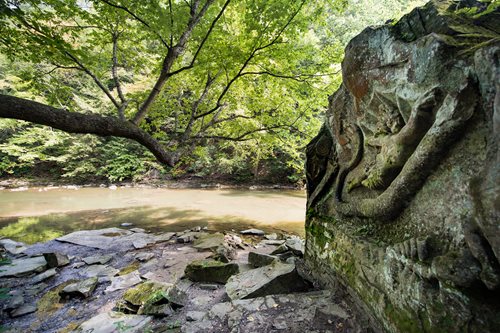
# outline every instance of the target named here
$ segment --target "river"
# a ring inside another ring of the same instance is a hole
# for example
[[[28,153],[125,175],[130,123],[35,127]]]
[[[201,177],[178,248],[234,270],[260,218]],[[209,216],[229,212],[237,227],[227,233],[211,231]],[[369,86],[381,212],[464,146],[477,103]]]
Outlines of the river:
[[[30,244],[49,240],[77,230],[119,227],[124,223],[131,223],[133,227],[140,227],[152,232],[167,231],[180,231],[197,226],[206,227],[210,230],[222,231],[229,230],[239,231],[253,226],[268,232],[283,231],[304,236],[305,201],[305,191],[279,190],[260,191],[240,190],[129,188],[80,188],[76,189],[60,188],[34,188],[22,191],[0,190],[0,235],[9,238]]]

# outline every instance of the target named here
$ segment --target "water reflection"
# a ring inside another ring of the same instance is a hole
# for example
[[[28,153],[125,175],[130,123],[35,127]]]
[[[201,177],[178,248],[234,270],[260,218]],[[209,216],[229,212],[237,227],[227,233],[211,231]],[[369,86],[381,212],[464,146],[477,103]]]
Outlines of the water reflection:
[[[0,235],[6,237],[28,243],[33,243],[52,239],[76,230],[116,227],[124,223],[132,223],[134,227],[140,227],[153,232],[164,231],[179,231],[198,226],[220,231],[233,229],[237,231],[251,227],[259,228],[269,232],[282,230],[286,232],[303,235],[305,206],[304,192],[295,192],[223,191],[177,190],[140,189],[140,191],[111,191],[107,189],[86,189],[78,191],[51,191],[51,196],[42,196],[47,193],[35,193],[23,192],[30,203],[21,205],[23,196],[15,192],[15,200],[9,200],[7,192],[0,193],[0,204],[8,203],[9,213],[19,216],[6,216],[0,212]],[[78,210],[93,205],[106,209]],[[60,209],[60,213],[43,214]],[[28,214],[36,215],[41,212],[40,216],[20,216]]]

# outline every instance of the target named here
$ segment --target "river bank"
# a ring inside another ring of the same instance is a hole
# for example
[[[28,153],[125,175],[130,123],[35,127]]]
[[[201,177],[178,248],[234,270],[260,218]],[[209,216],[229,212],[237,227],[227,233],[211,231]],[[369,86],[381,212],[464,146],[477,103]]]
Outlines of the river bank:
[[[53,179],[45,177],[35,178],[27,178],[8,177],[4,178],[0,178],[0,190],[23,190],[31,188],[57,187],[66,188],[84,188],[93,187],[112,188],[116,187],[133,188],[156,188],[179,189],[238,189],[261,190],[301,190],[305,189],[304,184],[274,184],[255,182],[233,182],[225,180],[204,178],[200,177],[187,177],[176,179],[151,179],[146,181],[134,182],[129,181],[117,182],[90,182],[92,181],[78,182],[59,178]]]
[[[198,227],[183,232],[152,234],[138,228],[128,230],[116,228],[77,232],[46,242],[30,246],[1,240],[11,264],[0,268],[1,286],[8,297],[0,301],[3,309],[2,322],[7,332],[102,332],[308,332],[368,332],[369,321],[342,290],[328,291],[315,287],[302,263],[304,243],[299,237],[282,234],[267,234],[258,230],[251,230],[243,233],[210,233]]]

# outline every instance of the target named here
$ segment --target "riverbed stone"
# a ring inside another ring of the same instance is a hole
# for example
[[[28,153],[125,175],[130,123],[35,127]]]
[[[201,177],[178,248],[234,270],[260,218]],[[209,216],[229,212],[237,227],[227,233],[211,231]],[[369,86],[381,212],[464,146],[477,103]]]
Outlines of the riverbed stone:
[[[188,311],[186,314],[186,320],[189,321],[198,321],[202,319],[205,316],[206,312],[202,311]]]
[[[95,256],[91,256],[83,258],[82,259],[87,265],[100,264],[104,265],[105,264],[110,261],[113,257],[112,255],[97,255]]]
[[[12,260],[10,264],[0,266],[0,277],[18,277],[26,275],[33,273],[37,273],[41,272],[45,270],[47,266],[47,262],[43,256],[38,256],[36,257],[32,257]]]
[[[48,270],[37,275],[32,278],[32,283],[35,284],[39,283],[47,279],[56,275],[57,273],[57,272],[56,268],[52,268]]]
[[[294,255],[302,257],[304,253],[305,247],[304,240],[301,239],[297,237],[293,237],[295,238],[290,238],[285,241],[285,245],[288,249],[292,251]]]
[[[199,282],[207,282],[226,283],[228,279],[239,271],[239,266],[235,263],[223,263],[219,261],[208,259],[204,259],[200,260],[196,260],[187,265],[185,272],[186,277],[192,281]]]
[[[131,231],[137,233],[146,233],[146,230],[142,228],[130,228],[132,229],[128,229]]]
[[[253,298],[263,296],[275,294],[282,294],[302,291],[306,291],[310,286],[298,273],[294,265],[286,264],[277,261],[269,265],[248,271],[232,276],[226,284],[226,290],[229,297],[233,300]]]
[[[153,317],[140,315],[130,315],[118,312],[112,311],[110,312],[102,313],[88,320],[80,325],[77,332],[108,333],[119,333],[124,331],[119,327],[126,327],[126,333],[142,333],[151,321]]]
[[[148,281],[142,283],[135,287],[126,291],[123,296],[124,305],[127,310],[138,314],[142,314],[158,316],[168,316],[174,313],[174,309],[183,306],[175,302],[175,295],[171,297],[171,293],[174,289],[172,284]]]
[[[93,276],[101,277],[106,276],[111,277],[117,275],[119,272],[119,270],[111,266],[106,265],[94,264],[96,265],[91,265],[81,270],[81,274],[82,274],[89,277],[95,277]]]
[[[14,318],[23,316],[28,314],[33,313],[37,311],[37,309],[36,305],[32,304],[24,304],[10,312],[10,316]]]
[[[19,293],[14,295],[9,295],[8,302],[6,306],[4,308],[5,311],[9,312],[20,307],[24,304],[25,300],[22,294],[23,293]]]
[[[54,252],[50,252],[52,253],[45,253],[43,254],[47,262],[47,266],[52,268],[55,267],[59,267],[67,265],[70,261],[67,255],[66,255],[62,253]]]
[[[27,248],[26,244],[9,239],[0,239],[0,246],[2,246],[7,252],[11,254],[16,255],[23,253]]]
[[[87,279],[68,285],[62,289],[59,293],[60,296],[64,298],[78,297],[85,298],[89,297],[95,289],[98,283],[98,277],[93,277],[88,279]]]
[[[155,256],[155,254],[151,252],[144,252],[137,254],[135,257],[136,260],[143,262],[147,261],[151,259]]]
[[[276,260],[278,259],[278,258],[274,256],[256,252],[250,251],[248,254],[248,263],[254,267],[260,267],[268,265],[272,263]]]
[[[118,228],[105,228],[105,229],[77,231],[55,239],[58,241],[72,243],[78,245],[106,250],[118,246],[124,247],[131,246],[133,242],[126,242],[129,244],[124,244],[123,237],[134,234],[130,231]]]
[[[168,233],[164,233],[158,234],[153,236],[156,243],[159,243],[166,242],[172,239],[176,234],[175,232],[166,232]]]
[[[142,282],[142,280],[138,271],[134,271],[130,273],[125,275],[113,277],[111,279],[111,285],[109,286],[105,289],[105,293],[109,293],[118,290],[127,289],[138,284]]]
[[[240,231],[240,234],[245,235],[254,235],[261,236],[265,235],[265,232],[259,229],[251,228],[252,229],[248,229]]]
[[[220,233],[215,233],[213,234],[205,234],[201,235],[198,239],[194,240],[192,246],[197,249],[200,250],[215,250],[225,244],[224,237],[224,235]]]

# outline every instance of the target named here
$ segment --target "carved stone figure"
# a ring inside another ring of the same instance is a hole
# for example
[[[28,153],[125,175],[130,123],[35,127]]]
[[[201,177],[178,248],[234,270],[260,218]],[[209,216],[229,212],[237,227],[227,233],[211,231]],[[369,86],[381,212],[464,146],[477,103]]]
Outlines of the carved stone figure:
[[[433,1],[403,17],[399,22],[365,30],[348,44],[342,66],[344,83],[331,98],[325,124],[307,148],[308,199],[306,260],[324,284],[343,283],[365,303],[388,331],[398,332],[445,331],[494,331],[500,326],[500,246],[499,157],[498,146],[500,127],[500,12],[494,3],[464,1]]]

